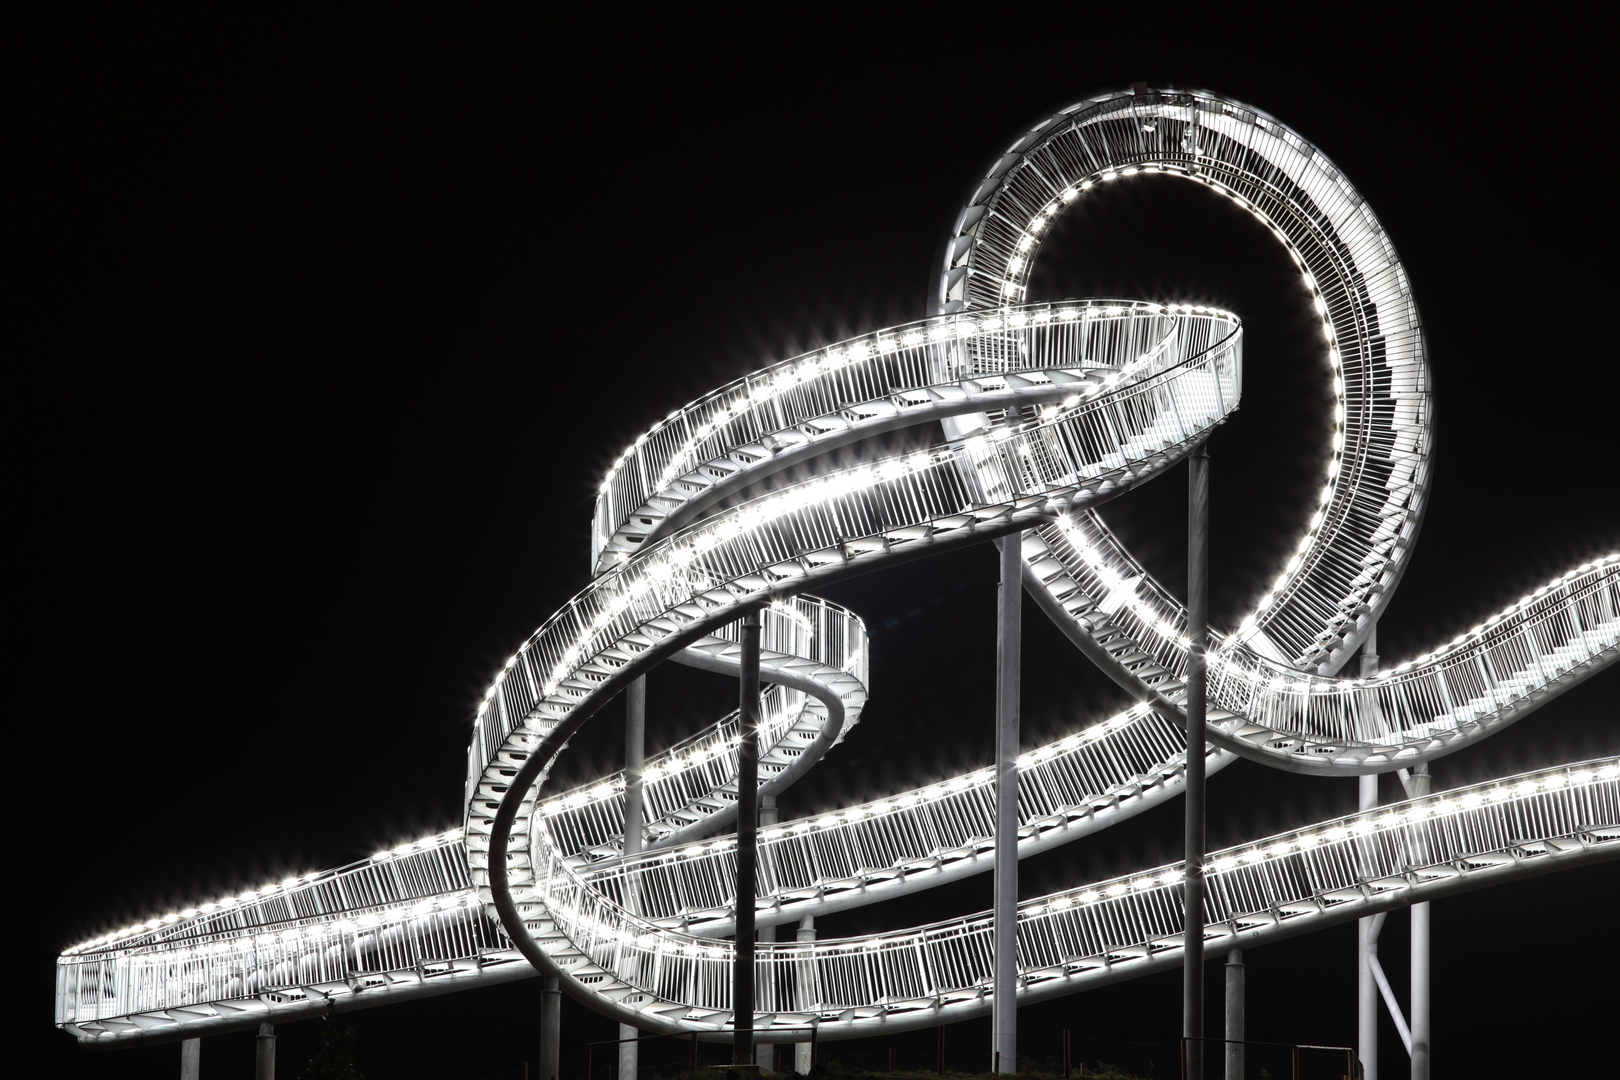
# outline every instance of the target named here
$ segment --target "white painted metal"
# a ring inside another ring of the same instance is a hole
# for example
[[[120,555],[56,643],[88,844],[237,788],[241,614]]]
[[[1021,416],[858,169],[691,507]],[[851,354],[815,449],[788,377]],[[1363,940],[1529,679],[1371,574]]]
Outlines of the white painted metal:
[[[994,929],[990,1063],[995,1073],[1017,1073],[1017,1018],[1016,1013],[1017,959],[1018,833],[1022,642],[1021,610],[1023,598],[1021,544],[1015,533],[1000,540],[1000,578],[997,606],[995,801],[993,892]]]
[[[247,911],[244,925],[203,935],[183,934],[109,954],[65,955],[59,965],[58,1015],[79,1037],[107,1043],[211,1033],[319,1015],[329,999],[351,1008],[534,974],[509,945],[479,948],[479,939],[499,934],[463,888],[415,901],[323,914],[304,906],[319,882],[298,887],[293,905],[307,914],[277,923],[253,923],[268,911]],[[1620,756],[1516,776],[1346,817],[1208,855],[1207,943],[1210,949],[1248,948],[1374,913],[1538,873],[1620,856]],[[992,918],[987,912],[908,931],[859,938],[761,945],[759,966],[775,969],[759,983],[775,995],[757,1033],[770,1041],[800,1041],[814,1020],[823,1040],[952,1021],[986,1013]],[[1178,864],[1068,890],[1019,905],[1020,999],[1036,1000],[1175,966],[1181,954]],[[639,1004],[642,1027],[721,1034],[729,992],[731,943],[662,931],[645,944],[606,932],[621,909],[592,890],[577,886],[558,898],[552,910],[596,931],[577,952],[550,917],[534,927],[564,963],[566,981],[601,989],[604,1002]],[[359,894],[386,864],[385,880],[431,885],[432,868],[465,865],[461,840],[360,864],[319,879]],[[652,986],[632,985],[615,975],[629,959],[642,965]],[[1420,843],[1427,844],[1428,861],[1411,861]]]
[[[761,794],[772,794],[799,777],[858,720],[868,694],[864,629],[855,615],[804,590],[906,558],[1017,534],[1026,588],[1082,652],[1143,698],[1144,705],[1020,757],[1019,856],[1085,835],[1181,791],[1188,745],[1178,726],[1190,646],[1186,609],[1140,569],[1090,509],[1177,464],[1235,410],[1241,390],[1241,327],[1228,312],[1125,301],[1017,302],[1049,220],[1094,185],[1146,168],[1211,185],[1257,214],[1293,254],[1323,318],[1324,362],[1337,399],[1332,460],[1309,532],[1248,620],[1208,639],[1210,772],[1241,754],[1282,768],[1333,775],[1370,774],[1435,758],[1488,735],[1620,656],[1620,555],[1581,566],[1436,652],[1361,680],[1331,678],[1364,637],[1404,571],[1427,493],[1429,449],[1428,378],[1419,323],[1404,272],[1376,218],[1322,153],[1265,114],[1206,94],[1156,91],[1084,101],[1021,137],[981,183],[947,243],[937,316],[778,364],[679,410],[624,453],[602,485],[593,535],[597,578],[511,656],[484,698],[469,749],[465,827],[348,867],[165,916],[71,949],[58,962],[57,1021],[83,1039],[114,1044],[227,1030],[531,975],[536,967],[620,1022],[729,1040],[731,960],[733,840],[712,835],[736,817],[736,716],[645,764],[645,852],[626,857],[623,775],[568,793],[544,787],[551,757],[602,703],[664,658],[735,673],[737,612],[763,602]],[[1205,938],[1216,948],[1243,948],[1457,891],[1620,855],[1620,760],[1609,758],[1401,804],[1206,856]],[[985,871],[993,833],[993,769],[761,833],[757,922],[776,926]],[[989,1012],[991,919],[987,914],[853,940],[760,944],[758,1038],[798,1042],[928,1026]],[[1170,866],[1026,902],[1019,908],[1020,1002],[1081,990],[1181,963],[1181,867]],[[840,471],[723,509],[725,497],[829,448],[909,424],[938,421],[951,439],[929,451]],[[484,905],[508,896],[505,930]]]
[[[626,693],[626,705],[623,836],[621,848],[626,855],[638,855],[642,846],[644,822],[643,797],[643,773],[645,761],[645,724],[646,678],[642,677],[631,684]],[[624,1080],[636,1080],[639,1064],[639,1029],[622,1023],[619,1027],[618,1076]],[[639,910],[639,899],[631,892],[623,897],[626,907],[633,911]]]

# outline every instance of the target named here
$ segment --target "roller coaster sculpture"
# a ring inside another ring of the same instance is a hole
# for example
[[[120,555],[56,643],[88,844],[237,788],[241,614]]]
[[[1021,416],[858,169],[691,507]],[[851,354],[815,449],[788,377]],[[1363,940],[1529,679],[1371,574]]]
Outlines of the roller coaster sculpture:
[[[1429,490],[1431,399],[1423,332],[1404,269],[1372,210],[1322,152],[1264,112],[1205,92],[1136,90],[1084,100],[1016,138],[974,191],[944,245],[933,317],[836,344],[749,375],[671,414],[626,450],[601,484],[592,533],[594,580],[507,659],[479,706],[468,751],[465,825],[334,871],[293,879],[154,919],[67,950],[57,964],[56,1023],[90,1045],[184,1038],[526,977],[542,969],[598,1011],[645,1030],[730,1039],[736,838],[715,835],[736,818],[736,714],[646,762],[642,853],[623,857],[624,777],[558,792],[544,782],[555,756],[603,704],[664,659],[735,673],[739,613],[762,608],[761,792],[776,793],[802,776],[858,722],[867,696],[866,636],[859,617],[806,591],[889,563],[1008,536],[1021,546],[1025,589],[1074,645],[1142,703],[1020,757],[1019,857],[1087,836],[1181,793],[1187,749],[1179,714],[1189,651],[1186,610],[1120,545],[1095,508],[1185,459],[1239,405],[1241,323],[1224,310],[1133,301],[1024,302],[1025,287],[1050,222],[1094,187],[1142,171],[1183,177],[1223,193],[1269,228],[1297,263],[1320,318],[1335,397],[1332,451],[1315,513],[1294,554],[1239,627],[1208,637],[1209,772],[1243,757],[1289,771],[1342,778],[1414,766],[1481,741],[1620,656],[1620,554],[1575,568],[1450,643],[1367,678],[1337,678],[1389,601],[1410,558]],[[1256,945],[1405,905],[1620,855],[1620,758],[1606,758],[1502,779],[1297,829],[1207,856],[1206,938],[1212,948]],[[759,830],[757,924],[768,927],[904,895],[989,869],[995,780],[988,768],[867,804]],[[866,937],[758,945],[755,1036],[762,1041],[828,1040],[929,1026],[989,1013],[991,916],[987,913]],[[1181,868],[1169,865],[1021,902],[1018,909],[1019,1002],[1039,1001],[1178,965],[1182,954]],[[787,485],[732,505],[730,498],[798,463],[885,431],[938,421],[946,443]],[[510,896],[504,925],[491,886]]]

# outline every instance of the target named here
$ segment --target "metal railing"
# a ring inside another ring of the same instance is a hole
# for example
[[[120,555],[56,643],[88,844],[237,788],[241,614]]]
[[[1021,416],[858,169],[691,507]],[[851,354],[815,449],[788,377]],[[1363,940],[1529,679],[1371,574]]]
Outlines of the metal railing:
[[[1613,857],[1620,849],[1620,758],[1607,758],[1466,788],[1334,820],[1207,855],[1206,937],[1252,945],[1317,924],[1337,923],[1393,904],[1486,884],[1505,869],[1523,872],[1536,858]],[[911,930],[811,943],[759,944],[756,948],[756,1027],[768,1041],[819,1024],[821,1038],[847,1037],[876,1028],[920,1026],[976,1015],[989,1009],[992,916],[986,912]],[[606,991],[644,994],[646,1021],[723,1031],[730,1005],[733,944],[671,931],[631,914],[566,870],[554,856],[538,885],[546,910],[532,925],[539,939],[568,944],[569,971]],[[1181,866],[1174,864],[1041,897],[1018,907],[1019,995],[1029,1000],[1127,976],[1123,968],[1154,968],[1178,957],[1182,945]]]
[[[473,752],[486,760],[482,773],[470,776],[469,840],[475,881],[482,883],[481,847],[506,783],[542,736],[591,693],[613,685],[622,665],[648,637],[730,622],[739,600],[776,591],[795,592],[819,570],[890,552],[1017,511],[1022,504],[1049,518],[1078,503],[1111,496],[1176,460],[1235,408],[1240,353],[1237,322],[1222,312],[1175,316],[1201,330],[1172,335],[1178,346],[1116,364],[1132,376],[1063,405],[1058,417],[1015,430],[1011,425],[900,459],[833,473],[730,508],[657,543],[598,579],[529,639],[507,663],[481,704]],[[520,848],[507,869],[525,882],[526,856]],[[985,504],[983,491],[1000,492],[1000,502]],[[965,461],[980,482],[963,482]],[[527,830],[529,814],[521,813],[518,828]]]
[[[1322,322],[1324,351],[1335,393],[1333,444],[1318,517],[1254,618],[1261,644],[1289,664],[1338,670],[1398,582],[1427,496],[1430,449],[1429,377],[1423,332],[1407,274],[1377,216],[1322,151],[1261,110],[1201,91],[1153,90],[1102,95],[1064,110],[1023,134],[999,160],[958,215],[939,280],[936,311],[974,313],[1021,301],[1052,221],[1091,188],[1148,172],[1195,181],[1225,195],[1271,230],[1295,261]]]
[[[994,771],[984,769],[932,785],[838,811],[758,830],[757,924],[780,923],[874,902],[980,871],[979,858],[990,849],[994,828]],[[1023,856],[1071,841],[1179,794],[1184,776],[1185,738],[1181,729],[1147,706],[1137,706],[1115,718],[1026,753],[1020,760],[1020,849]],[[662,925],[707,937],[729,934],[733,930],[736,840],[728,836],[590,869],[583,879],[589,887],[619,902],[634,896],[638,912]],[[1215,772],[1235,759],[1228,753],[1212,750],[1207,768]]]
[[[1620,645],[1620,555],[1611,555],[1574,569],[1440,649],[1380,672],[1377,678],[1342,680],[1289,668],[1213,635],[1208,643],[1210,701],[1235,716],[1220,727],[1241,754],[1328,771],[1384,770],[1398,753],[1406,760],[1422,760],[1487,734],[1504,721],[1514,719],[1548,691],[1613,663]],[[1152,594],[1106,607],[1103,601],[1125,576],[1110,561],[1095,533],[1067,520],[1039,531],[1041,550],[1032,559],[1041,587],[1060,594],[1065,608],[1085,634],[1111,636],[1157,679],[1148,687],[1179,704],[1186,667],[1185,610]]]
[[[1166,349],[1182,325],[1165,306],[1134,301],[1090,301],[1023,305],[980,318],[931,319],[905,324],[783,361],[739,379],[671,413],[623,453],[599,487],[591,545],[600,573],[618,560],[601,556],[629,553],[669,513],[665,504],[695,497],[727,475],[791,447],[832,444],[828,434],[874,427],[869,422],[963,395],[962,377],[1072,369],[1063,381],[1077,391],[1085,387],[1088,369],[1110,368]],[[738,447],[753,448],[739,457]]]
[[[1185,611],[1126,551],[1091,508],[1170,467],[1233,413],[1242,387],[1239,322],[1212,309],[1120,301],[1019,302],[1050,220],[1089,187],[1147,168],[1182,175],[1230,196],[1274,231],[1296,261],[1319,312],[1336,409],[1326,480],[1305,537],[1248,619],[1210,642],[1211,732],[1211,770],[1241,754],[1290,769],[1351,774],[1425,760],[1482,737],[1620,656],[1620,555],[1580,567],[1442,649],[1369,680],[1333,680],[1398,583],[1423,509],[1430,449],[1428,379],[1421,329],[1404,271],[1377,219],[1323,154],[1263,113],[1204,94],[1154,91],[1087,101],[1020,137],[960,214],[940,280],[940,316],[847,341],[747,376],[673,413],[622,455],[601,485],[591,537],[598,577],[513,653],[482,700],[469,746],[465,827],[328,874],[293,880],[105,935],[58,961],[57,1021],[92,1039],[227,1027],[249,1014],[305,1015],[351,993],[407,995],[528,973],[501,928],[486,915],[492,814],[509,798],[520,802],[505,867],[530,937],[605,1009],[664,1029],[716,1034],[728,1023],[731,953],[733,841],[697,842],[735,800],[736,717],[728,717],[648,763],[645,856],[622,861],[622,776],[569,792],[507,789],[544,737],[615,687],[650,649],[720,671],[735,663],[730,618],[766,600],[762,667],[769,692],[762,780],[792,780],[858,720],[868,695],[865,629],[853,612],[802,594],[813,581],[943,544],[1021,530],[1027,584],[1086,654],[1136,683],[1151,704],[1025,755],[1020,850],[1031,851],[1088,833],[1178,792],[1187,748],[1172,720],[1189,652]],[[1390,906],[1620,852],[1619,762],[1607,758],[1353,816],[1210,856],[1205,915],[1209,936],[1248,945]],[[896,933],[759,949],[759,1029],[765,1038],[832,1037],[935,1024],[989,1010],[989,915],[982,914]],[[867,902],[976,871],[992,832],[987,771],[762,832],[761,922]],[[1068,992],[1180,962],[1180,868],[1166,867],[1028,901],[1018,912],[1022,999]],[[800,460],[873,433],[937,419],[951,436],[945,445],[811,479],[717,511],[722,500]]]

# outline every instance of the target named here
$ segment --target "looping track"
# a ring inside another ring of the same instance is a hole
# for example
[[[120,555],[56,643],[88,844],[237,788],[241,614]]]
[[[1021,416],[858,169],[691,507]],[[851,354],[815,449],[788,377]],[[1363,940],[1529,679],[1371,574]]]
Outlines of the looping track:
[[[1578,568],[1446,646],[1368,680],[1335,678],[1390,599],[1410,555],[1427,498],[1432,402],[1421,324],[1404,271],[1377,218],[1323,154],[1270,116],[1209,94],[1161,91],[1083,101],[1024,134],[996,161],[952,224],[932,316],[769,367],[676,411],[627,450],[601,485],[592,534],[595,580],[513,654],[483,698],[468,753],[466,829],[352,867],[150,923],[70,951],[58,965],[58,1023],[99,1044],[245,1026],[262,1018],[442,991],[532,973],[519,954],[600,1010],[649,1030],[726,1033],[730,1016],[733,841],[707,838],[735,816],[735,715],[648,763],[646,853],[624,860],[621,777],[572,792],[549,791],[544,778],[557,753],[603,703],[665,658],[720,672],[737,669],[730,627],[744,609],[764,604],[762,778],[768,792],[797,780],[858,722],[868,693],[864,628],[854,613],[807,595],[816,585],[967,544],[1019,534],[1028,592],[1078,648],[1144,703],[1021,758],[1021,854],[1071,841],[1180,793],[1187,747],[1177,722],[1188,652],[1186,611],[1122,547],[1093,509],[1178,463],[1236,410],[1242,389],[1241,325],[1225,311],[1118,300],[1024,303],[1024,288],[1052,219],[1095,185],[1146,169],[1184,177],[1226,194],[1269,226],[1297,262],[1323,322],[1324,373],[1336,393],[1332,455],[1308,533],[1247,619],[1209,641],[1211,771],[1241,756],[1292,771],[1341,776],[1387,771],[1439,757],[1487,736],[1620,657],[1620,555]],[[1208,935],[1253,945],[1400,905],[1620,853],[1620,762],[1609,758],[1437,796],[1211,855]],[[902,895],[989,868],[993,779],[988,771],[761,832],[758,922],[769,925]],[[988,915],[865,938],[759,947],[757,1037],[790,1041],[815,1024],[823,1040],[939,1023],[989,1011]],[[1180,962],[1180,871],[1166,867],[1033,900],[1019,910],[1020,1001],[1076,991]],[[928,450],[787,485],[731,506],[728,500],[828,451],[889,430],[938,421],[949,441]]]

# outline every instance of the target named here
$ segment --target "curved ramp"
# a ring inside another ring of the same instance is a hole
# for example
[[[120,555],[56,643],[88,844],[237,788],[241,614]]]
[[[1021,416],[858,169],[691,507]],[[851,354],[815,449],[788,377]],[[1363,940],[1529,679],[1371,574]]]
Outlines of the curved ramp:
[[[1018,533],[1028,591],[1073,643],[1143,704],[1021,757],[1020,856],[1076,839],[1180,793],[1188,746],[1178,722],[1188,651],[1186,612],[1109,533],[1093,509],[1179,463],[1237,409],[1242,389],[1241,323],[1223,310],[1118,300],[1025,303],[1024,289],[1052,219],[1097,184],[1149,169],[1211,186],[1265,222],[1296,261],[1321,319],[1327,373],[1336,395],[1332,452],[1315,513],[1294,554],[1240,625],[1209,639],[1210,770],[1243,756],[1283,769],[1334,776],[1381,772],[1439,757],[1487,736],[1620,657],[1620,555],[1577,568],[1449,644],[1370,679],[1335,679],[1396,589],[1423,516],[1431,450],[1429,380],[1420,320],[1403,268],[1377,218],[1322,153],[1265,113],[1203,92],[1148,91],[1082,101],[1029,131],[996,160],[957,217],[943,251],[934,316],[781,362],[678,409],[624,452],[601,483],[592,531],[593,581],[509,658],[482,701],[468,754],[465,827],[353,866],[171,914],[70,949],[58,963],[57,1022],[94,1045],[171,1038],[451,990],[547,971],[599,1010],[647,1029],[723,1036],[730,1022],[733,839],[711,836],[735,819],[737,719],[734,714],[648,763],[644,855],[624,860],[622,777],[559,793],[544,783],[554,756],[604,702],[665,658],[714,671],[736,671],[735,619],[752,606],[764,607],[762,791],[792,784],[858,722],[868,694],[864,628],[855,613],[808,595],[813,587],[940,551]],[[1210,855],[1209,937],[1253,945],[1388,908],[1620,854],[1620,760],[1605,759],[1427,798]],[[988,869],[993,778],[984,769],[934,786],[761,831],[758,920],[764,925],[876,902]],[[990,1010],[988,915],[853,940],[760,946],[758,1038],[848,1037],[963,1018]],[[1062,994],[1180,963],[1179,869],[1166,867],[1033,900],[1020,908],[1021,1000]],[[785,484],[782,471],[879,433],[939,422],[948,440],[933,448]]]

